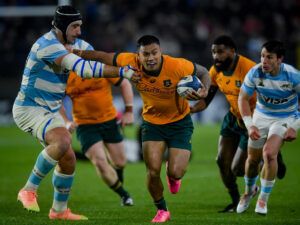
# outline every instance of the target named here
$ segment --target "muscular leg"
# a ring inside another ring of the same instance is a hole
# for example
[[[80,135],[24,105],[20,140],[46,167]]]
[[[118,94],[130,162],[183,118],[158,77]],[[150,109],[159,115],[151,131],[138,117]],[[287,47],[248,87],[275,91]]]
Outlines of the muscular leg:
[[[143,141],[143,146],[144,160],[146,165],[147,171],[147,186],[151,196],[155,202],[160,201],[163,197],[163,190],[164,190],[162,182],[160,177],[161,167],[163,159],[163,155],[165,151],[166,147],[166,144],[162,141],[145,141],[144,143]]]
[[[47,132],[46,135],[47,151],[48,155],[58,160],[58,163],[55,170],[53,174],[52,182],[54,187],[54,198],[52,208],[55,212],[61,212],[67,210],[67,204],[69,196],[73,181],[75,168],[76,160],[75,154],[71,148],[71,136],[67,129],[59,127],[60,128],[55,128]]]
[[[122,183],[124,183],[123,170],[125,168],[126,164],[126,159],[124,143],[123,141],[119,143],[105,143],[106,146],[108,150],[111,162],[112,162],[113,166],[117,173],[117,175],[119,179]]]
[[[281,146],[283,142],[283,139],[279,135],[273,134],[267,140],[263,148],[263,155],[264,163],[261,174],[261,191],[258,198],[256,205],[255,212],[261,214],[265,215],[267,212],[267,202],[271,193],[273,187],[275,183],[275,179],[277,172],[278,167],[277,162],[277,156]]]
[[[177,180],[182,178],[184,175],[186,171],[186,169],[188,165],[191,153],[189,150],[180,149],[176,148],[170,148],[169,150],[168,165],[168,169],[167,173],[169,177]]]
[[[90,147],[87,151],[85,155],[92,163],[95,167],[98,174],[108,186],[120,196],[122,200],[122,205],[130,206],[133,205],[133,201],[130,196],[128,192],[124,189],[122,183],[119,179],[117,175],[117,173],[113,167],[108,161],[106,153],[104,149],[103,142],[104,141],[99,141]]]
[[[277,160],[277,155],[283,142],[282,138],[280,136],[276,135],[272,135],[266,142],[263,149],[263,154],[264,164],[262,170],[262,178],[268,180],[274,180],[276,176],[278,167]]]
[[[231,169],[234,175],[238,177],[243,177],[245,173],[245,164],[247,157],[247,150],[242,150],[239,146],[234,156],[233,161],[231,167]]]
[[[245,182],[246,184],[245,189],[245,193],[246,195],[250,195],[254,190],[255,189],[255,185],[256,179],[259,173],[260,169],[260,165],[262,158],[262,149],[257,149],[250,147],[248,147],[248,154],[245,166]]]
[[[105,151],[103,147],[103,142],[101,141],[96,143],[89,148],[85,154],[86,156],[92,163],[95,167],[98,174],[108,186],[112,186],[113,185],[117,182],[118,178],[116,172],[112,166],[109,163],[106,156]]]
[[[45,136],[45,140],[47,145],[46,150],[48,155],[52,158],[58,161],[66,154],[66,152],[70,150],[71,142],[71,136],[69,132],[66,128],[62,127],[58,127],[48,131]],[[75,167],[74,165],[72,173],[73,172]]]
[[[235,208],[238,203],[240,195],[238,189],[238,187],[236,183],[236,176],[233,172],[232,170],[233,160],[235,156],[237,147],[238,147],[238,142],[235,138],[219,136],[219,140],[218,153],[217,158],[217,162],[222,180],[226,188],[227,188],[232,200],[232,203],[226,207],[225,208],[224,210],[220,211],[221,212],[230,212],[234,211]]]

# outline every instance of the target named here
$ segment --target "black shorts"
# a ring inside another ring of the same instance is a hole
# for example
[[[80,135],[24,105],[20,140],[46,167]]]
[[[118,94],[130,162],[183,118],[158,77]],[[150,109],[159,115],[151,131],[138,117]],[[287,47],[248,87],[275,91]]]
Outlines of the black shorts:
[[[240,126],[240,124],[235,116],[229,111],[225,116],[222,123],[220,134],[224,137],[229,137],[236,138],[239,142],[239,146],[242,150],[247,151],[248,137],[247,129],[243,127]]]
[[[160,125],[153,124],[146,121],[143,121],[142,126],[142,141],[163,141],[167,143],[168,148],[178,148],[188,150],[192,151],[191,150],[192,146],[191,145],[191,141],[193,130],[194,129],[192,120],[190,115],[187,115],[186,117],[178,121],[172,123]]]
[[[123,137],[121,133],[120,127],[117,123],[116,119],[114,119],[103,123],[95,124],[91,124],[79,125],[76,130],[77,138],[80,142],[82,147],[82,152],[84,153],[94,144],[100,141],[102,141],[106,143],[118,143],[122,141]]]

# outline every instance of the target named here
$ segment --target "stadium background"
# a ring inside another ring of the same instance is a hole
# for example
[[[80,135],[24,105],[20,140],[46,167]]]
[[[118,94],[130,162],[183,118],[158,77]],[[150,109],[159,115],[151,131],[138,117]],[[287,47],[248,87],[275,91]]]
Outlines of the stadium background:
[[[0,0],[0,7],[0,69],[0,114],[3,122],[3,115],[10,113],[11,105],[18,90],[26,58],[31,46],[38,37],[49,30],[55,4],[73,3],[82,13],[83,17],[82,37],[93,45],[95,49],[107,51],[136,51],[136,40],[143,34],[155,34],[160,38],[162,48],[164,53],[186,58],[203,65],[209,68],[212,62],[210,49],[212,40],[218,35],[225,33],[233,36],[237,44],[239,52],[258,62],[261,44],[268,39],[281,39],[286,45],[288,50],[285,61],[296,66],[296,68],[300,68],[300,0],[253,0],[249,1],[227,0],[153,0],[149,1],[143,0],[139,1],[133,0],[108,0],[98,1],[94,0],[80,1],[76,0],[72,1],[30,0]],[[215,107],[226,109],[227,105],[221,96],[219,100],[214,101],[209,110],[196,117],[202,122],[219,121],[226,111],[222,110],[215,116]],[[21,14],[25,15],[24,8],[31,6],[37,7],[53,6],[48,9],[47,16],[41,16],[35,17],[28,15],[21,17],[9,12],[6,7],[13,7],[22,6]]]
[[[285,61],[300,68],[300,0],[253,0],[249,1],[227,0],[154,0],[148,1],[118,0],[105,0],[101,1],[87,0],[85,1],[73,1],[74,5],[81,10],[84,18],[83,37],[97,49],[109,51],[135,51],[135,40],[144,33],[153,33],[161,39],[164,52],[176,56],[181,56],[209,67],[211,63],[210,44],[217,35],[224,33],[232,35],[236,41],[240,53],[258,61],[260,46],[268,38],[278,38],[286,43],[288,50]],[[41,148],[39,143],[13,125],[11,117],[11,105],[19,88],[25,61],[32,44],[39,36],[49,30],[56,1],[44,0],[0,0],[0,171],[0,224],[58,224],[48,220],[47,216],[52,197],[51,178],[49,174],[39,189],[39,201],[42,211],[38,214],[30,214],[22,210],[16,199],[17,192],[24,183]],[[300,184],[299,173],[300,169],[299,158],[300,140],[284,145],[283,154],[288,167],[287,175],[285,179],[276,183],[270,202],[270,211],[266,217],[261,217],[253,213],[254,203],[244,215],[216,213],[230,201],[220,179],[215,161],[219,125],[203,125],[204,121],[219,121],[227,106],[219,95],[210,108],[196,118],[202,123],[196,123],[193,139],[193,156],[180,193],[174,197],[166,191],[165,195],[169,203],[169,207],[172,212],[172,225],[254,225],[300,225],[300,193],[297,188]],[[136,225],[148,224],[155,211],[145,185],[145,167],[143,162],[131,163],[126,168],[126,185],[135,199],[136,207],[119,209],[119,199],[98,178],[91,164],[85,161],[78,161],[75,181],[70,203],[71,208],[89,216],[89,222],[76,224]],[[26,14],[29,6],[47,7],[33,11],[37,14],[45,13],[49,16],[28,16],[18,17],[14,14]],[[125,136],[133,141],[136,133],[136,126],[125,129]],[[26,6],[22,10],[9,11],[14,6]],[[115,90],[117,104],[121,105],[117,90]],[[239,178],[240,190],[242,191],[243,178]],[[61,220],[60,224],[70,224]],[[165,174],[164,167],[161,174]]]

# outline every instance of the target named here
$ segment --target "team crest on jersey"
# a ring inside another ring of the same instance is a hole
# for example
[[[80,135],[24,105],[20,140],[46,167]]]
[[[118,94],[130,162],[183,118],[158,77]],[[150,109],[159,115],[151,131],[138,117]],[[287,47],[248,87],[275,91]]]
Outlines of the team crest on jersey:
[[[236,87],[240,88],[241,87],[241,83],[243,83],[239,80],[236,80],[235,83]]]
[[[171,80],[164,80],[163,83],[165,87],[170,87],[172,83],[171,84]]]

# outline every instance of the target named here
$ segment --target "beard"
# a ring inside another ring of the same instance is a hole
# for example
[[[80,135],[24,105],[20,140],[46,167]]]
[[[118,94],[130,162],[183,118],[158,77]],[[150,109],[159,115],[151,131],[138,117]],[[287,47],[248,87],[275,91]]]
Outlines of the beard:
[[[231,60],[229,57],[227,58],[223,61],[214,60],[214,65],[218,72],[219,71],[224,71],[228,70],[232,62],[232,58]],[[218,65],[217,67],[216,63],[220,63],[219,67]]]

